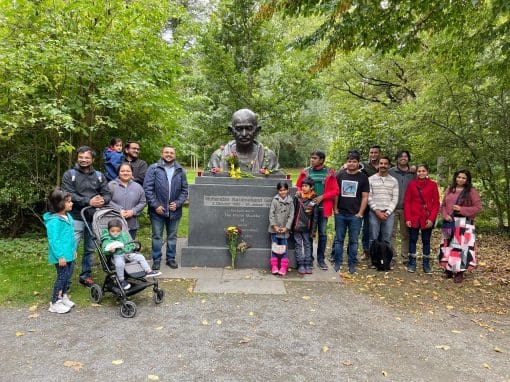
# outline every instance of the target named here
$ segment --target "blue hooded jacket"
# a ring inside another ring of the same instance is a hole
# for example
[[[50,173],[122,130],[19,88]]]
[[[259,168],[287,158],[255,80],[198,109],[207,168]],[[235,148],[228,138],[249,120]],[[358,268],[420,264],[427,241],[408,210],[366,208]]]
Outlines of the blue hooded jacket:
[[[67,213],[67,219],[55,213],[46,212],[43,216],[44,223],[47,229],[48,245],[48,262],[51,264],[57,264],[60,258],[65,258],[66,262],[74,261],[77,247],[74,237],[74,221],[70,213]]]

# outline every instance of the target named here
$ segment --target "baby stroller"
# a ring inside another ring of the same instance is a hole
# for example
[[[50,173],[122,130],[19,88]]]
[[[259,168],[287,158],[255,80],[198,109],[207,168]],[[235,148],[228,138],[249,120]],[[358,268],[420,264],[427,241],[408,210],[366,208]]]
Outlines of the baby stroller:
[[[93,216],[91,228],[85,217],[91,207],[85,207],[81,212],[82,219],[93,240],[99,255],[101,265],[106,275],[102,288],[99,284],[92,284],[89,289],[90,299],[95,303],[99,303],[102,299],[105,292],[110,292],[117,296],[121,303],[120,312],[121,316],[127,318],[131,318],[135,316],[137,311],[136,303],[128,300],[128,297],[136,294],[149,287],[153,287],[153,301],[157,304],[162,303],[164,298],[164,291],[159,288],[158,280],[154,278],[149,281],[145,278],[145,272],[139,263],[126,261],[125,272],[125,278],[133,286],[128,290],[123,289],[120,284],[113,265],[112,256],[107,255],[103,252],[100,239],[102,231],[107,228],[108,222],[112,219],[116,218],[122,220],[122,231],[129,233],[126,220],[116,211],[110,208],[97,209]],[[140,251],[141,247],[139,242],[133,241],[137,246],[136,251]]]

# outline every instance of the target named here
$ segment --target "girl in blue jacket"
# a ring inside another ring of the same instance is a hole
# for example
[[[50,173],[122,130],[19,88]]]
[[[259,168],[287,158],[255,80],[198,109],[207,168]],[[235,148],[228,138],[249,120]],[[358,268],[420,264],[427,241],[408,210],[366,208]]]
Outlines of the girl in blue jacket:
[[[69,213],[72,209],[73,203],[71,199],[71,194],[64,192],[59,188],[55,188],[51,193],[49,197],[49,208],[50,212],[46,212],[43,216],[45,227],[46,225],[48,240],[48,262],[55,265],[57,273],[57,277],[54,284],[53,294],[50,306],[49,311],[53,313],[67,313],[75,304],[69,298],[67,294],[70,286],[76,255],[76,243],[74,237],[74,222],[72,217]]]

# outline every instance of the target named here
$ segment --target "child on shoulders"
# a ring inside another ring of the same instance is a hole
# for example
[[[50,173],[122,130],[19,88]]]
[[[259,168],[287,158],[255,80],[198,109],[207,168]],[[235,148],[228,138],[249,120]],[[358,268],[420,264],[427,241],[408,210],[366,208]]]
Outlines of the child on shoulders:
[[[61,314],[69,312],[75,303],[70,300],[67,294],[69,290],[76,257],[76,242],[74,236],[74,222],[72,217],[69,212],[72,210],[73,204],[70,193],[64,192],[59,188],[55,188],[51,193],[49,197],[49,211],[43,215],[44,223],[47,229],[48,243],[48,260],[50,264],[54,264],[56,269],[57,275],[54,285],[52,298],[50,304],[49,311],[53,313],[57,313]]]
[[[294,206],[295,216],[292,228],[294,238],[296,259],[298,268],[297,270],[300,275],[308,274],[312,274],[312,233],[315,232],[319,211],[313,200],[317,195],[313,189],[314,185],[314,180],[307,176],[302,182],[300,195],[294,197]]]
[[[131,286],[125,279],[124,270],[125,272],[125,260],[138,262],[146,272],[146,277],[155,277],[161,275],[161,272],[154,271],[149,266],[144,256],[138,253],[133,253],[135,246],[128,234],[122,230],[122,221],[119,219],[113,219],[108,222],[108,228],[103,230],[101,237],[102,249],[106,252],[108,252],[113,255],[113,261],[116,269],[116,273],[121,285],[124,290],[128,290]]]
[[[119,167],[123,160],[123,141],[119,138],[115,137],[111,139],[110,143],[103,152],[103,159],[105,170],[105,176],[109,182],[117,178],[117,171]]]

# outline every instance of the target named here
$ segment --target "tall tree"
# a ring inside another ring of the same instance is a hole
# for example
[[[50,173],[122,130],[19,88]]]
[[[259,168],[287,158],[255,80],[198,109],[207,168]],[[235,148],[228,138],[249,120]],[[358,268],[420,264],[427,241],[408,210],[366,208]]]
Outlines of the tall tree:
[[[180,72],[179,61],[184,51],[176,38],[170,45],[160,37],[167,20],[183,13],[172,1],[156,1],[144,0],[128,2],[122,0],[78,1],[51,0],[31,1],[14,1],[0,0],[0,53],[0,160],[5,164],[0,171],[0,229],[8,227],[15,229],[22,217],[22,209],[30,207],[43,198],[51,184],[58,184],[60,174],[70,165],[71,153],[76,146],[86,143],[98,149],[104,146],[111,135],[126,138],[148,138],[171,134],[179,104],[174,88],[175,81]]]

